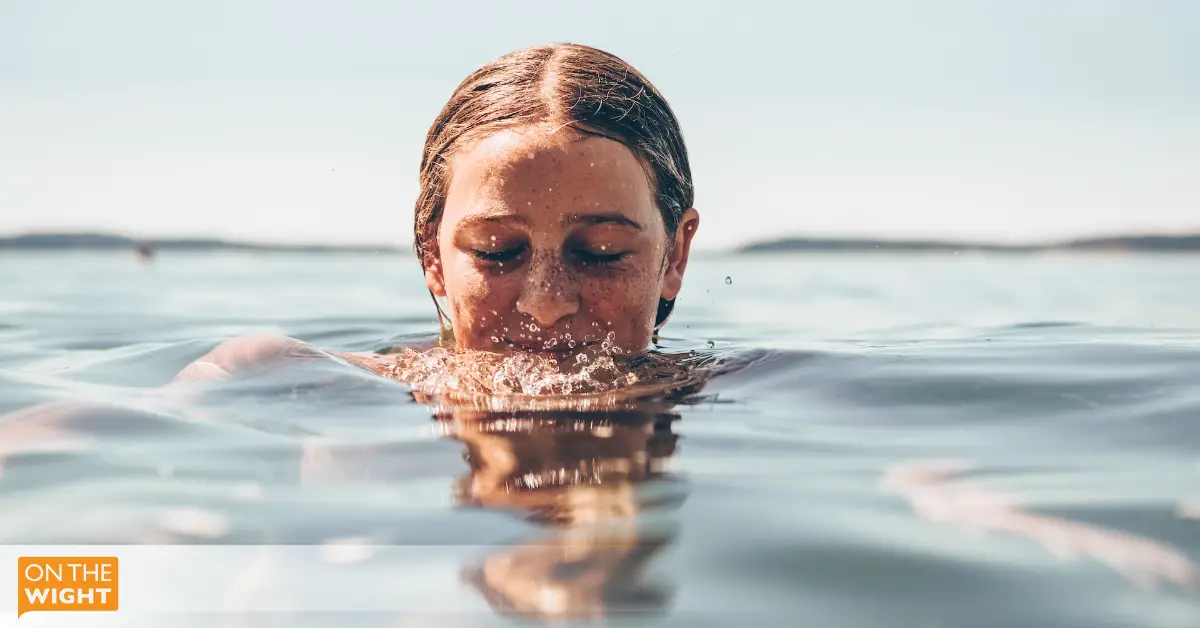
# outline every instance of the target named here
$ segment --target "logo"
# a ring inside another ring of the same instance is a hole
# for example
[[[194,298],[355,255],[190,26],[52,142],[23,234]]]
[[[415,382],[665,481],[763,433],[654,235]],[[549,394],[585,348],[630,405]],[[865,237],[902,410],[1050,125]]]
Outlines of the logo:
[[[29,611],[116,611],[118,607],[118,559],[114,557],[19,557],[18,562],[18,617]]]

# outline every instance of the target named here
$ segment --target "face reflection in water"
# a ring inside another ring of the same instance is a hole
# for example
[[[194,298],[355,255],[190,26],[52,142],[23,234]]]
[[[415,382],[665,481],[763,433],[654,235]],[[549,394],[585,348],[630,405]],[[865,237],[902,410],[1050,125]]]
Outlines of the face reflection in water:
[[[678,415],[652,412],[613,413],[513,413],[508,415],[465,413],[441,417],[444,433],[464,443],[469,473],[460,479],[456,497],[461,505],[509,510],[554,531],[485,557],[464,571],[464,578],[499,613],[533,619],[594,619],[622,615],[664,612],[670,597],[670,587],[650,580],[645,573],[651,560],[674,541],[675,529],[665,521],[654,522],[652,515],[676,508],[685,497],[685,486],[664,471],[665,461],[674,454],[677,437],[670,429]]]
[[[437,237],[435,258],[427,263],[426,279],[431,292],[446,299],[458,347],[504,353],[513,350],[539,353],[557,359],[600,345],[606,338],[619,353],[641,352],[649,344],[660,299],[674,300],[680,291],[692,237],[699,223],[698,212],[688,208],[676,233],[668,236],[645,167],[625,145],[611,139],[582,135],[570,130],[546,131],[536,127],[501,131],[474,142],[454,156],[446,202]]]

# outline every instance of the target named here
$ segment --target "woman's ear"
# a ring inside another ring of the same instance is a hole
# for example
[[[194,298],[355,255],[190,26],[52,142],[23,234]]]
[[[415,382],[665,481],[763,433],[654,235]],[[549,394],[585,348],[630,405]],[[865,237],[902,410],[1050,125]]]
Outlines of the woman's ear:
[[[425,273],[425,278],[428,289],[435,295],[439,297],[445,297],[446,293],[444,277],[440,261],[440,256],[435,248],[434,250],[426,253],[426,257],[424,261]]]
[[[690,252],[690,245],[699,225],[700,219],[698,211],[693,208],[688,208],[682,215],[675,237],[673,250],[669,258],[663,282],[661,297],[668,301],[674,301],[681,289],[683,276],[686,268]]]

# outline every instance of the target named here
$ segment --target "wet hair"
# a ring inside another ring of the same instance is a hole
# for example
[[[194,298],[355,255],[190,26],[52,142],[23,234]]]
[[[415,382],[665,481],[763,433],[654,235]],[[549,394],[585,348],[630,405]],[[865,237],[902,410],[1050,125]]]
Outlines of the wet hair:
[[[619,57],[591,47],[566,43],[527,48],[511,52],[474,71],[458,86],[428,131],[420,167],[420,192],[415,207],[414,246],[422,267],[431,265],[451,177],[450,166],[455,152],[470,142],[503,129],[534,125],[574,129],[579,134],[606,137],[626,145],[644,165],[671,246],[684,211],[693,206],[694,192],[691,171],[680,125],[664,97],[643,75]],[[660,300],[655,326],[663,325],[674,303]]]

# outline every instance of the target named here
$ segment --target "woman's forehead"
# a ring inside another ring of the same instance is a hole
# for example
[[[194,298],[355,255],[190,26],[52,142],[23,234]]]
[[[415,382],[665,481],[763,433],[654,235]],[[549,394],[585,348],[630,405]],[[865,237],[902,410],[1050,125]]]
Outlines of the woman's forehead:
[[[505,130],[480,140],[454,157],[444,219],[455,221],[473,213],[503,211],[523,214],[531,220],[551,212],[553,219],[564,212],[619,211],[644,220],[646,214],[655,212],[652,192],[647,174],[640,161],[627,146],[609,138],[580,135],[572,131],[553,133]]]

